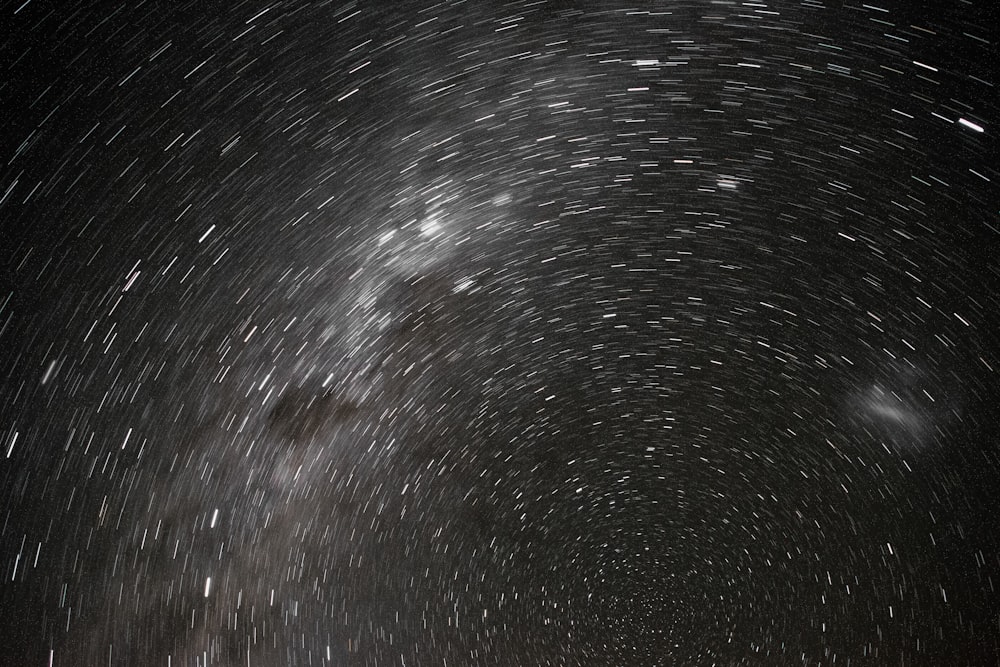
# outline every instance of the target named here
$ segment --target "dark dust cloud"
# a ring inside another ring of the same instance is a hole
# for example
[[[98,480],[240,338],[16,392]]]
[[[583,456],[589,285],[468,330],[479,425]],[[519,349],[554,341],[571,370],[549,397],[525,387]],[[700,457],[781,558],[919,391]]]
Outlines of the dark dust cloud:
[[[1000,179],[997,12],[992,0],[555,2],[65,2],[14,0],[0,10],[0,262],[0,664],[39,667],[830,665],[988,665],[1000,661],[1000,343]]]

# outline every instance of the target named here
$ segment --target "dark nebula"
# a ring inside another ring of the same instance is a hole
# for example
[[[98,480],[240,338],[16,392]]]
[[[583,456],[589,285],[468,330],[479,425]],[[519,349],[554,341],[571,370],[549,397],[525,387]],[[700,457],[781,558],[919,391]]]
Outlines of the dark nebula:
[[[0,6],[0,102],[5,110],[0,157],[0,665],[50,667],[965,665],[1000,665],[1000,171],[997,10],[990,0],[552,2],[16,2]]]

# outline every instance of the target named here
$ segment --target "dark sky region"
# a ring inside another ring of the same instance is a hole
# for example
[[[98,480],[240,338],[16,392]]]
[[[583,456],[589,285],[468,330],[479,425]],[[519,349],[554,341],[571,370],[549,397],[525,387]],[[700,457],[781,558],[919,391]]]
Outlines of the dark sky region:
[[[0,664],[20,667],[725,666],[1000,665],[1000,193],[997,7],[992,0],[782,0],[330,2],[70,2],[17,0],[0,5],[0,638]]]

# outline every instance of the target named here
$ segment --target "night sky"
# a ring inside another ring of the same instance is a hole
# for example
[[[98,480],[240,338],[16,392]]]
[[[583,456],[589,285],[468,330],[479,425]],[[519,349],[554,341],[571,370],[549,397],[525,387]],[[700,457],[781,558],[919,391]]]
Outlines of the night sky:
[[[15,0],[0,8],[0,665],[28,667],[863,665],[1000,665],[1000,54],[996,0],[780,0],[329,2],[74,2]]]

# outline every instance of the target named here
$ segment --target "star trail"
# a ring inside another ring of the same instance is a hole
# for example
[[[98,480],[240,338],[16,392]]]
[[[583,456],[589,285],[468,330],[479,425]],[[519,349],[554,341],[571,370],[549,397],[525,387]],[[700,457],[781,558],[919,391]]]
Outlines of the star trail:
[[[995,6],[986,0],[842,2],[838,0],[475,1],[15,2],[0,6],[0,96],[4,110],[0,162],[0,665],[47,667],[973,665],[1000,663],[1000,167]]]

